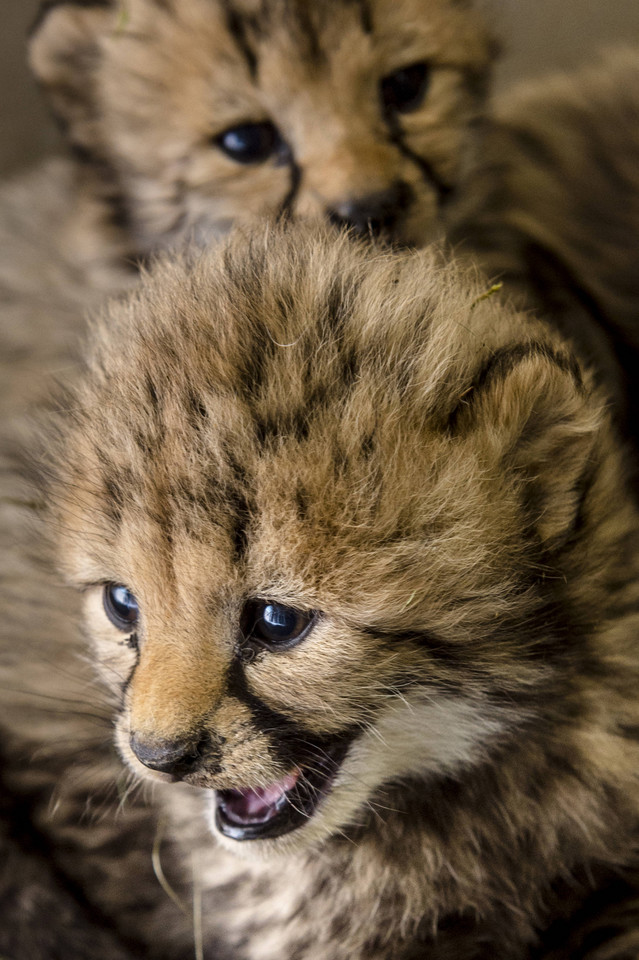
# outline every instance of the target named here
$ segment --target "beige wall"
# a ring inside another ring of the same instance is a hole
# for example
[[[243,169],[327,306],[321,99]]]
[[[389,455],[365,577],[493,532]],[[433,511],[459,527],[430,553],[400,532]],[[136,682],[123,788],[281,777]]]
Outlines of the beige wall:
[[[484,0],[495,10],[495,17],[505,40],[506,52],[498,78],[500,85],[507,85],[515,78],[541,72],[553,66],[572,65],[588,59],[598,48],[620,40],[639,44],[639,0]],[[24,37],[38,7],[38,0],[0,0],[0,176],[17,169],[41,155],[52,150],[57,141],[55,130],[24,64]]]

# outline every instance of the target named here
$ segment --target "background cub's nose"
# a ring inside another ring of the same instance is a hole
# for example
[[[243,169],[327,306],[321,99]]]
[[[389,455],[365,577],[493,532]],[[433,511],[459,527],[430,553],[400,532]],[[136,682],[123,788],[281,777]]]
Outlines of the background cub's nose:
[[[392,233],[394,227],[412,203],[412,189],[404,182],[397,182],[385,190],[360,197],[352,198],[337,205],[328,211],[329,220],[339,226],[348,226],[361,234],[371,233],[375,235],[386,232]]]
[[[181,778],[194,771],[202,757],[199,742],[192,740],[157,740],[145,739],[133,733],[130,738],[130,746],[136,756],[143,764],[151,769]]]

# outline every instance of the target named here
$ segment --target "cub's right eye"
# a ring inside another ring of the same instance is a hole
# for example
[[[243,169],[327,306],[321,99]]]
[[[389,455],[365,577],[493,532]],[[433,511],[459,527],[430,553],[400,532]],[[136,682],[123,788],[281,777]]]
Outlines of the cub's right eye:
[[[134,595],[122,584],[109,583],[104,585],[103,598],[103,605],[108,618],[119,630],[129,633],[137,626],[139,615],[138,603]]]
[[[430,77],[429,65],[424,61],[420,61],[398,70],[382,79],[380,86],[380,93],[384,110],[391,115],[409,113],[421,106],[428,88]]]
[[[241,619],[241,627],[244,638],[270,650],[287,650],[299,643],[307,634],[318,616],[315,612],[301,611],[283,604],[264,600],[253,600],[246,604]]]
[[[248,164],[254,164],[261,163],[281,152],[283,148],[283,142],[278,131],[272,123],[266,122],[245,124],[231,128],[216,137],[215,142],[219,148],[237,163]]]

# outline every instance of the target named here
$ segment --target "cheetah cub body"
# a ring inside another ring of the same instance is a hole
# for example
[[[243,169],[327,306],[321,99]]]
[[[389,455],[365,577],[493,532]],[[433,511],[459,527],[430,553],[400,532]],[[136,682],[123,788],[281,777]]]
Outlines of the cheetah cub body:
[[[639,944],[632,894],[639,772],[638,519],[602,399],[557,333],[520,315],[434,249],[417,254],[393,255],[299,228],[237,235],[215,252],[164,261],[126,306],[110,309],[99,324],[88,372],[63,407],[47,492],[62,571],[81,592],[98,668],[114,699],[117,748],[135,776],[156,781],[171,820],[165,832],[193,858],[203,952],[260,960],[401,960],[431,958],[620,957]]]

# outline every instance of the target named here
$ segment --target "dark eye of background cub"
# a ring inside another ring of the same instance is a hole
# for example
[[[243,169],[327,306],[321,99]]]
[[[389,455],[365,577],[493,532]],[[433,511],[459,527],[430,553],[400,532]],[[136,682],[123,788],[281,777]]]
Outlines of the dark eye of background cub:
[[[254,164],[263,162],[272,157],[279,158],[284,150],[284,143],[274,124],[267,122],[245,124],[231,128],[216,137],[215,142],[221,150],[236,162],[244,164]]]
[[[138,603],[134,595],[122,584],[109,583],[104,585],[103,596],[103,603],[105,611],[109,619],[116,627],[124,632],[129,632],[136,627],[139,616],[139,610]]]
[[[241,616],[241,629],[244,640],[253,641],[269,649],[288,649],[302,640],[309,630],[316,616],[314,612],[301,611],[286,605],[264,600],[254,600],[247,603]]]
[[[430,81],[430,70],[427,62],[418,62],[394,72],[381,80],[380,87],[380,94],[384,110],[391,113],[408,113],[418,108],[424,99]]]

